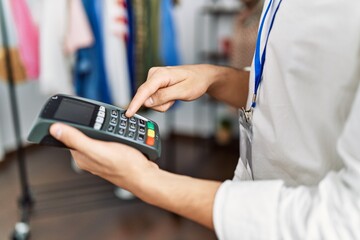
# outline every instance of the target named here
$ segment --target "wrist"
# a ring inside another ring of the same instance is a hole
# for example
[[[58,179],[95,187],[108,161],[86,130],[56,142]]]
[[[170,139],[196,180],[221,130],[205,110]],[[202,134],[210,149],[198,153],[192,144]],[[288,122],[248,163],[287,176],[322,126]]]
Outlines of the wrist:
[[[240,70],[228,67],[212,65],[209,69],[209,73],[210,77],[208,77],[209,81],[209,85],[206,93],[212,96],[216,96],[218,91],[223,88],[224,82],[233,76],[236,76],[237,74]]]
[[[157,164],[153,163],[155,162],[148,161],[147,165],[143,168],[134,170],[132,174],[131,179],[129,186],[129,190],[139,198],[145,202],[150,203],[152,198],[152,193],[154,193],[154,187],[155,187],[157,183],[156,182],[159,177],[159,176],[163,170],[160,169]]]
[[[211,87],[219,81],[221,81],[223,75],[227,67],[217,66],[218,65],[204,64],[200,64],[199,67],[201,68],[201,72],[202,74],[206,73],[206,75],[204,76],[208,86],[207,89],[207,93]]]
[[[135,194],[142,200],[147,203],[175,213],[198,222],[203,225],[213,229],[212,217],[214,201],[217,190],[221,184],[220,182],[197,179],[172,173],[156,168],[150,170],[145,174],[143,175],[138,188]]]
[[[208,88],[206,92],[208,94],[217,100],[222,101],[236,108],[240,108],[245,106],[247,101],[248,94],[249,72],[241,70],[235,68],[220,66],[214,66],[211,73],[211,80]]]

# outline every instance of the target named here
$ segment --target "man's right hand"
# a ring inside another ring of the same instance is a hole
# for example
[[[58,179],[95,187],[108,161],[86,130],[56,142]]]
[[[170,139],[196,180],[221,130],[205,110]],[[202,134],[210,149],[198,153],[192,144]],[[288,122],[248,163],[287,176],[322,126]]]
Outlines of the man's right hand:
[[[126,112],[126,116],[130,117],[134,115],[142,105],[164,113],[173,105],[176,100],[191,101],[200,97],[206,93],[219,100],[227,103],[234,107],[239,108],[244,107],[246,103],[248,91],[248,87],[249,73],[244,71],[233,68],[204,64],[197,65],[189,65],[170,67],[154,67],[149,70],[147,81],[139,87]]]
[[[153,109],[157,111],[164,112],[168,110],[174,103],[177,100],[189,101],[194,100],[202,96],[207,90],[211,84],[212,77],[211,76],[214,66],[203,64],[201,65],[189,65],[170,67],[154,67],[149,70],[148,74],[147,81],[139,87],[136,94],[130,104],[126,113],[127,117],[130,117],[135,114],[142,105]]]

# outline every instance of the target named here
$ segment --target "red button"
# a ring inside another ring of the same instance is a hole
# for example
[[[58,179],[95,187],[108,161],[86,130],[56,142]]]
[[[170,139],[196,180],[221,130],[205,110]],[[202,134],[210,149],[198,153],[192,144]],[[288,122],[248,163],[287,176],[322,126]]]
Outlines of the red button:
[[[155,144],[155,139],[152,137],[147,137],[146,144],[152,146]]]

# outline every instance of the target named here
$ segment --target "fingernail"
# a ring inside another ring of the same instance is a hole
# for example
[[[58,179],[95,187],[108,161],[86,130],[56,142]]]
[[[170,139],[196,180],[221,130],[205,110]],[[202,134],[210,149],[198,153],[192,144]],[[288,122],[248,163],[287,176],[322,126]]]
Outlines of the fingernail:
[[[62,128],[58,125],[56,124],[52,126],[50,130],[51,135],[57,139],[59,139],[60,138],[62,133]]]
[[[125,114],[128,118],[131,114],[132,113],[132,109],[128,108],[125,113]],[[130,114],[129,115],[129,113],[130,113]]]

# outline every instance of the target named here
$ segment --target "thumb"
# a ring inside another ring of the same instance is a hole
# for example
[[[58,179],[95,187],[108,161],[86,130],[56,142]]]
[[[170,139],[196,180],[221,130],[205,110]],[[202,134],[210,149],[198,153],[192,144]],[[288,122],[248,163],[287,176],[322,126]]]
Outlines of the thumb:
[[[50,126],[50,134],[55,138],[63,143],[68,147],[72,149],[81,151],[82,152],[89,148],[92,149],[88,146],[90,145],[91,147],[93,140],[85,135],[77,129],[73,127],[60,123],[56,123]]]

